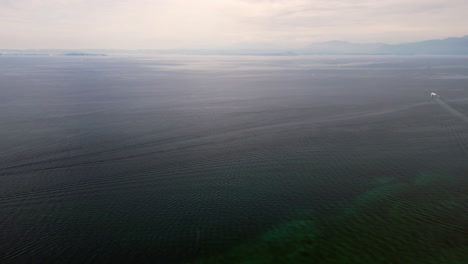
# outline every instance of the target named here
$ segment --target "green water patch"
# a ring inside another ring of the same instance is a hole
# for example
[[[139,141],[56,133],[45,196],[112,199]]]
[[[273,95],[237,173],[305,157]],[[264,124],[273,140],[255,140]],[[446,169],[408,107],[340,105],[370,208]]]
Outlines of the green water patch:
[[[201,260],[195,263],[266,263],[294,263],[292,261],[307,260],[310,252],[313,252],[317,246],[317,237],[321,232],[316,224],[311,220],[299,220],[285,223],[267,232],[256,239],[231,249],[224,253],[216,256]]]
[[[440,182],[443,183],[444,181],[448,181],[453,177],[446,176],[445,178],[443,174],[431,173],[427,172],[425,173],[421,173],[416,176],[413,180],[413,184],[417,186],[422,186],[432,184],[437,184],[435,183]]]
[[[467,209],[468,194],[467,186],[456,182],[456,178],[438,174],[422,173],[404,180],[378,181],[372,180],[375,187],[358,196],[352,204],[341,210],[328,216],[284,223],[255,239],[229,250],[222,254],[199,260],[195,263],[396,263],[465,263],[468,258],[468,213]]]
[[[390,183],[396,179],[392,177],[379,177],[375,179],[374,182],[378,184],[386,184]]]

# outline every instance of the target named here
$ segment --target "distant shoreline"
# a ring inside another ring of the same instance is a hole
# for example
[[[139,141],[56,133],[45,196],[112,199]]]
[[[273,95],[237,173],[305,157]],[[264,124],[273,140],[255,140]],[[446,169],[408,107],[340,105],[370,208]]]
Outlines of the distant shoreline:
[[[62,55],[67,56],[108,56],[105,54],[99,54],[83,53],[67,53]]]

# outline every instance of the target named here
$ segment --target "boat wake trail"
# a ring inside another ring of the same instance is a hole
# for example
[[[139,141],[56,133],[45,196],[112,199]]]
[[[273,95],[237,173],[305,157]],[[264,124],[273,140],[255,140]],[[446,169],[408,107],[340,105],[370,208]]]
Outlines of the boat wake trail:
[[[459,125],[454,124],[453,120],[445,118],[442,121],[445,127],[449,129],[460,151],[464,155],[468,155],[468,139],[466,135],[461,129]],[[435,98],[435,102],[439,104],[442,108],[452,115],[456,117],[464,122],[468,124],[468,118],[467,116],[451,106],[441,99],[439,98]]]
[[[442,107],[448,112],[457,117],[468,124],[468,116],[460,112],[451,106],[441,99],[439,98],[435,98],[434,100]]]

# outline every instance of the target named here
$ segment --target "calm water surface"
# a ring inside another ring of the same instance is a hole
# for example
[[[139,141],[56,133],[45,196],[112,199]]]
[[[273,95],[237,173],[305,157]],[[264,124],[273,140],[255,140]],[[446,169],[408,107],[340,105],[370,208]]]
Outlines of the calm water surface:
[[[0,261],[9,263],[112,263],[133,261],[143,263],[179,263],[183,262],[238,263],[249,260],[255,263],[366,263],[462,263],[468,256],[468,57],[332,57],[226,57],[204,56],[118,57],[52,57],[0,56]],[[441,99],[430,99],[430,92],[440,93]]]

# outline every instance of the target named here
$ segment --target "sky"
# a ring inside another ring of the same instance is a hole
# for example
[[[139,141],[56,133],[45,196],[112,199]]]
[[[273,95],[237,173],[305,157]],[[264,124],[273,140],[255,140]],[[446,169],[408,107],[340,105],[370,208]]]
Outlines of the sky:
[[[92,48],[135,49],[198,49],[247,47],[294,48],[302,47],[314,42],[341,40],[363,43],[375,42],[398,43],[468,35],[468,0],[462,0],[208,0],[0,0],[0,49]]]

